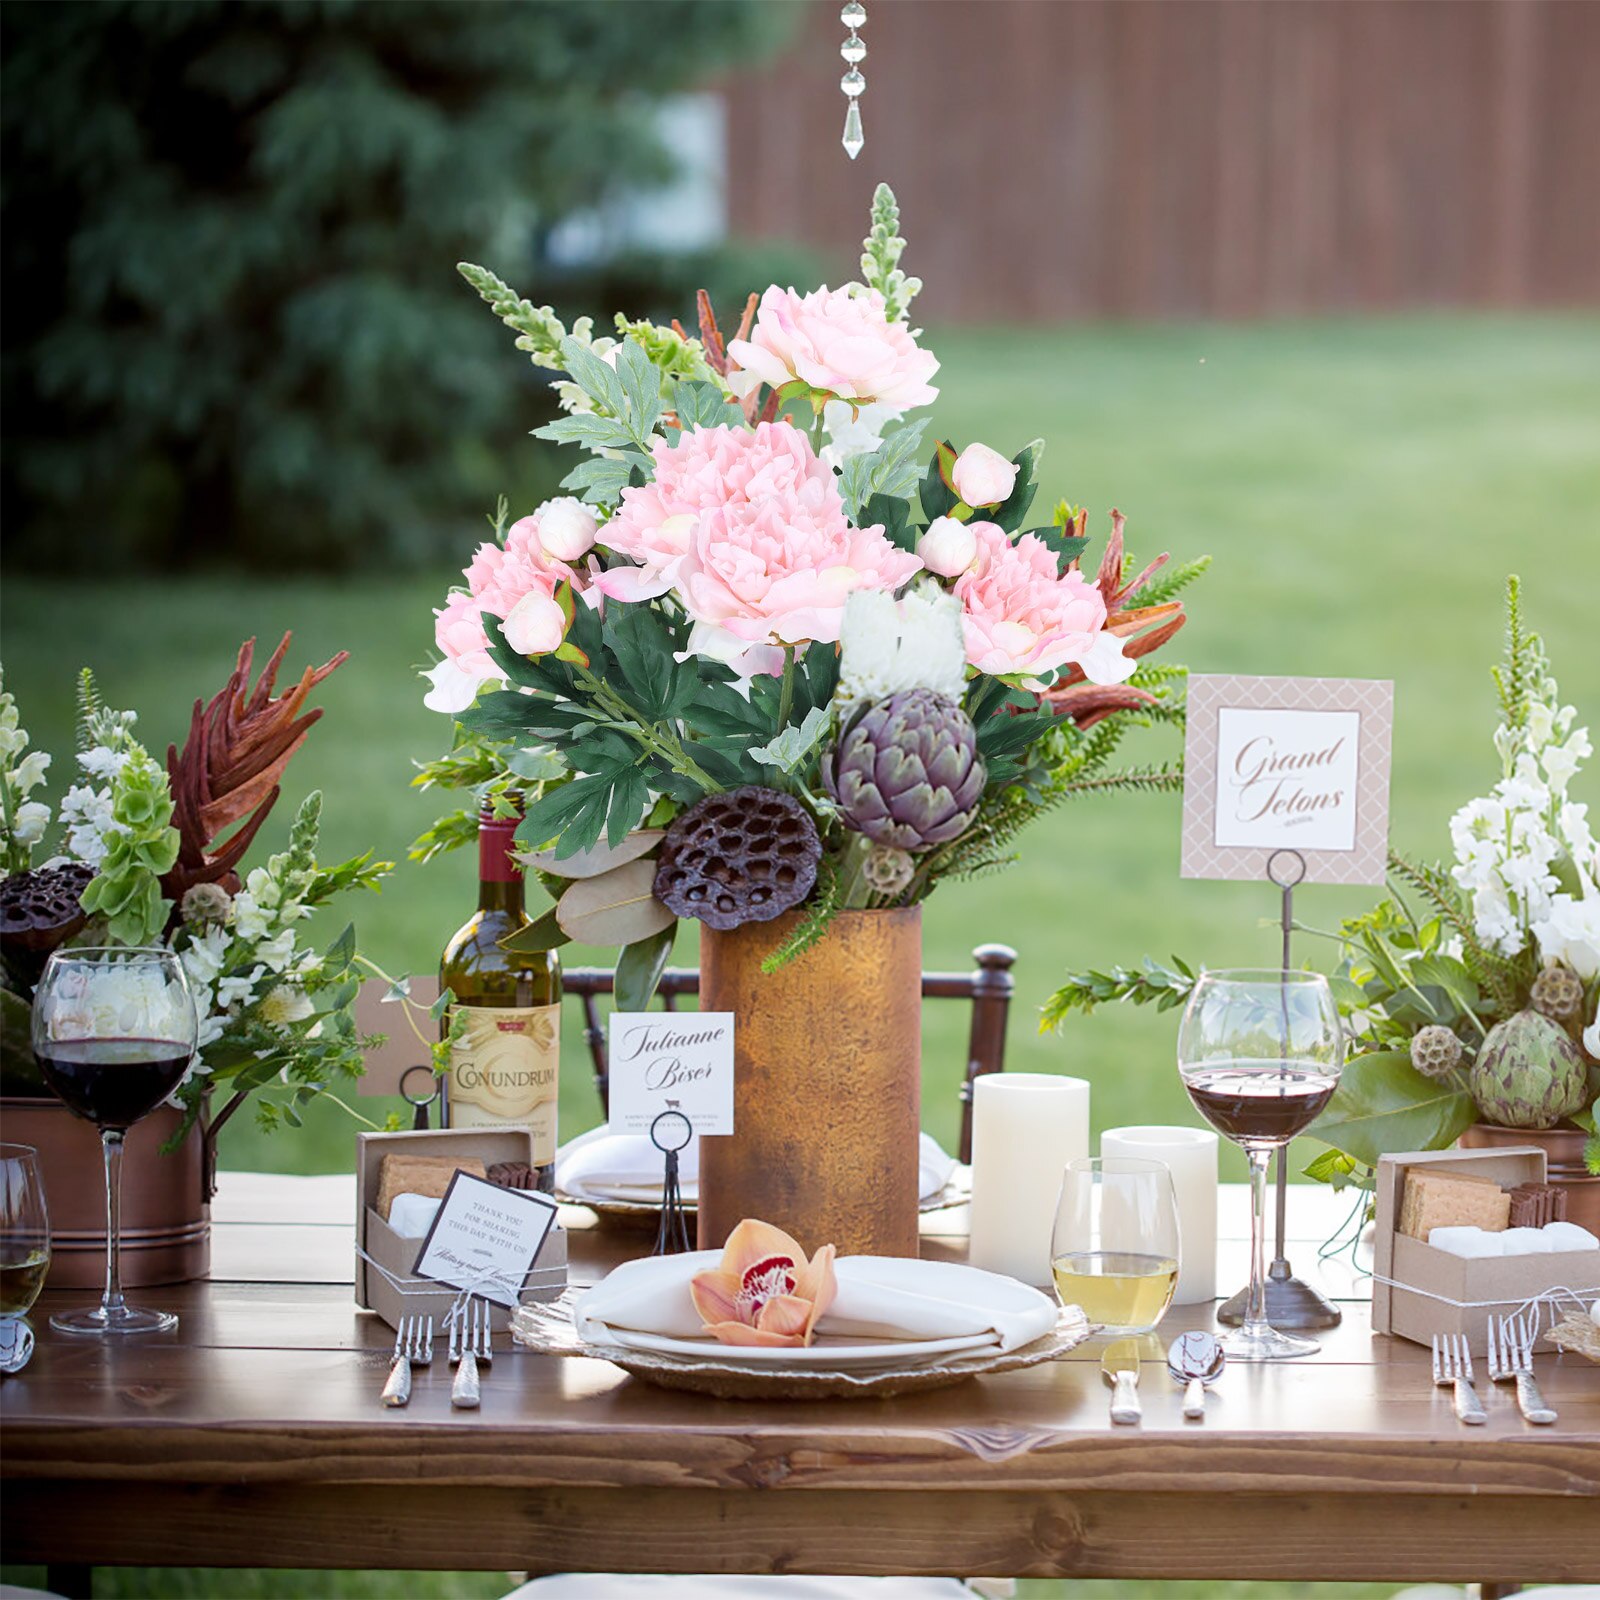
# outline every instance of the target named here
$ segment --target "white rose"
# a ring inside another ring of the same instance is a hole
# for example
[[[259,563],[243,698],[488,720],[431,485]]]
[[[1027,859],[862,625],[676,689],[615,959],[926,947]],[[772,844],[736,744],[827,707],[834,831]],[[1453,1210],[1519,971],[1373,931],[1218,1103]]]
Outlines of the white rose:
[[[968,526],[952,517],[942,516],[932,521],[918,542],[915,552],[928,570],[942,577],[955,578],[966,572],[972,565],[977,553],[976,536]]]
[[[566,624],[565,615],[553,597],[535,588],[518,600],[504,619],[503,636],[508,646],[519,654],[531,656],[545,654],[557,649],[562,642]]]
[[[598,529],[597,519],[588,507],[575,498],[566,497],[547,501],[537,512],[539,541],[546,554],[556,560],[570,563],[578,560],[594,546]]]
[[[1561,894],[1553,897],[1549,905],[1548,914],[1534,922],[1533,929],[1543,961],[1561,961],[1586,982],[1600,974],[1600,896],[1577,900],[1569,895]]]
[[[960,453],[953,464],[951,475],[956,490],[966,504],[975,508],[995,506],[1005,501],[1011,493],[1020,469],[1017,465],[986,445],[974,443]]]

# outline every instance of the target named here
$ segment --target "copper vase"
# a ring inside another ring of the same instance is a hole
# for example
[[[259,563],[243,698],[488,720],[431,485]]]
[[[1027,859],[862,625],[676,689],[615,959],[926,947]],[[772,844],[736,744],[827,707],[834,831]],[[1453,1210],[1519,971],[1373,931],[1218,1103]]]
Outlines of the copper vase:
[[[917,1255],[918,1242],[921,982],[921,913],[914,909],[839,912],[811,950],[769,975],[761,964],[794,930],[797,913],[723,933],[701,927],[701,1008],[735,1014],[735,1133],[701,1140],[699,1158],[698,1238],[701,1249],[718,1249],[739,1220],[755,1217],[785,1229],[808,1251],[832,1242],[842,1254]]]
[[[1545,1150],[1547,1159],[1547,1182],[1564,1190],[1567,1200],[1567,1219],[1600,1234],[1600,1176],[1589,1174],[1583,1158],[1583,1150],[1588,1137],[1586,1131],[1571,1124],[1547,1130],[1511,1128],[1481,1121],[1469,1127],[1458,1139],[1461,1148],[1478,1149],[1538,1146]]]
[[[160,1150],[181,1125],[181,1112],[163,1105],[129,1129],[125,1146],[121,1226],[121,1277],[125,1288],[182,1282],[207,1276],[210,1256],[210,1225],[205,1180],[205,1141],[197,1128],[169,1155]],[[106,1266],[106,1198],[101,1140],[95,1127],[55,1099],[7,1097],[0,1101],[0,1121],[6,1139],[38,1149],[51,1227],[52,1247],[48,1289],[98,1289],[103,1285]]]

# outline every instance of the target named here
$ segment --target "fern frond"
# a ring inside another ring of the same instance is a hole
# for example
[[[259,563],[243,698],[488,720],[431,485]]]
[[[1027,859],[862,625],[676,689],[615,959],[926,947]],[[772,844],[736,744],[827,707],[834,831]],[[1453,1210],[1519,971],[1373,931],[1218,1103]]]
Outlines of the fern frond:
[[[1461,961],[1480,988],[1493,996],[1498,1013],[1506,1016],[1517,1009],[1520,1001],[1518,977],[1514,965],[1481,943],[1469,913],[1457,886],[1438,866],[1412,862],[1391,848],[1388,854],[1389,872],[1424,900],[1461,941]]]
[[[1139,590],[1135,601],[1130,602],[1142,607],[1165,603],[1175,597],[1209,569],[1213,559],[1209,554],[1186,562],[1168,566],[1155,574],[1147,584]]]
[[[77,740],[79,752],[85,752],[93,746],[92,726],[103,710],[103,706],[92,669],[86,666],[81,668],[78,675],[76,695],[78,726]]]
[[[802,955],[822,939],[837,910],[841,885],[838,875],[824,859],[819,868],[817,885],[801,919],[784,943],[762,960],[762,972],[770,976]]]
[[[1119,790],[1154,793],[1181,792],[1185,780],[1182,761],[1173,763],[1127,769],[1119,772],[1071,779],[1053,793],[1052,799],[1063,799],[1075,794]]]

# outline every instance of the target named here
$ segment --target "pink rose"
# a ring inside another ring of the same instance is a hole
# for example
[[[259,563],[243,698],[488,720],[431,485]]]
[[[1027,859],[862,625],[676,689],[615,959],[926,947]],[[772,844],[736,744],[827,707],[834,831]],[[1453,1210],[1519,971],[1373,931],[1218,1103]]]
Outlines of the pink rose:
[[[1019,466],[986,445],[974,443],[961,452],[954,461],[951,475],[956,491],[967,505],[978,508],[1000,505],[1010,496],[1019,472]]]
[[[878,525],[861,530],[849,525],[832,471],[817,459],[805,435],[787,422],[762,423],[753,432],[727,425],[687,432],[675,443],[655,445],[656,479],[646,487],[624,490],[622,507],[605,529],[606,545],[641,564],[610,569],[595,582],[610,597],[629,602],[675,589],[695,623],[691,649],[754,669],[770,666],[770,655],[753,659],[749,647],[837,640],[846,596],[857,589],[895,589],[921,567],[918,558],[891,545]]]
[[[1057,557],[1034,534],[1023,535],[1014,545],[993,522],[975,521],[968,525],[978,541],[978,554],[973,568],[957,580],[953,592],[963,601],[963,627],[968,663],[994,677],[1027,673],[1026,687],[1043,688],[1040,676],[1075,662],[1094,684],[1122,683],[1138,664],[1123,657],[1120,639],[1105,631],[1106,607],[1099,590],[1074,569],[1057,576]]]
[[[972,565],[977,553],[976,537],[971,528],[953,517],[943,516],[932,520],[916,546],[917,555],[928,570],[942,577],[953,578],[960,576]]]
[[[887,321],[882,296],[875,290],[819,289],[805,296],[773,285],[763,294],[750,340],[731,340],[726,351],[737,370],[730,370],[727,381],[736,393],[746,397],[764,382],[777,389],[799,378],[812,389],[860,404],[880,402],[902,410],[931,403],[939,393],[928,382],[940,366],[933,354],[920,350],[908,326]]]

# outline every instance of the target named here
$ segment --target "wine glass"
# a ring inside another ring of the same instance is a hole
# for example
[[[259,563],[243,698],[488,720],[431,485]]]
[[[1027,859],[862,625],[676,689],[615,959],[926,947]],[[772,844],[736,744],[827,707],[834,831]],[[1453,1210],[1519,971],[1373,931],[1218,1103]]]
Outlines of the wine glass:
[[[25,1317],[40,1294],[50,1266],[50,1235],[44,1188],[36,1152],[31,1146],[0,1142],[0,1372],[17,1372],[27,1363],[33,1347],[33,1332]]]
[[[1267,1175],[1272,1154],[1313,1123],[1334,1092],[1343,1063],[1345,1041],[1330,986],[1320,974],[1272,969],[1206,971],[1192,989],[1179,1032],[1178,1063],[1189,1097],[1211,1126],[1243,1148],[1250,1162],[1252,1202],[1251,1280],[1244,1322],[1219,1340],[1230,1360],[1260,1361],[1305,1355],[1319,1349],[1317,1342],[1275,1330],[1266,1322],[1264,1244]]]
[[[43,1078],[72,1111],[99,1126],[104,1151],[108,1210],[106,1287],[99,1307],[51,1316],[51,1326],[68,1333],[127,1334],[170,1330],[178,1323],[174,1314],[127,1306],[121,1290],[119,1266],[121,1167],[125,1130],[160,1105],[182,1081],[197,1044],[197,1018],[189,986],[175,953],[161,948],[60,949],[51,956],[35,992],[32,1017],[33,1050]]]
[[[1075,1158],[1064,1171],[1051,1243],[1051,1266],[1056,1290],[1063,1304],[1080,1306],[1089,1319],[1111,1336],[1148,1332],[1157,1326],[1173,1298],[1179,1267],[1179,1230],[1175,1192],[1170,1169],[1165,1162],[1139,1158]]]

